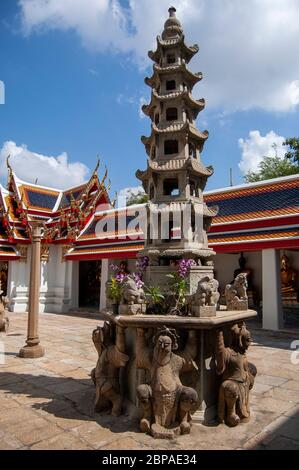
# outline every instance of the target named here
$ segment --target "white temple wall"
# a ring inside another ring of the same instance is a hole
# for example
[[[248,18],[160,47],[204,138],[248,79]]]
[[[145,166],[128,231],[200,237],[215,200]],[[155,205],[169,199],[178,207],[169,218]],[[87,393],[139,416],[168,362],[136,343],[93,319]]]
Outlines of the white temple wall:
[[[52,245],[49,250],[49,257],[48,261],[41,261],[40,307],[40,312],[49,312],[58,313],[67,311],[78,306],[78,276],[75,275],[78,270],[78,262],[62,262],[62,246],[58,245]],[[30,275],[31,247],[28,247],[27,257],[26,261],[12,261],[9,263],[8,278],[8,285],[7,294],[10,300],[9,305],[10,312],[26,312],[28,308],[28,290]]]
[[[62,245],[50,245],[49,258],[47,263],[47,284],[42,291],[43,286],[41,283],[40,307],[40,311],[58,313],[68,311],[71,306],[71,300],[70,295],[72,279],[71,271],[72,267],[70,262],[62,261]]]
[[[9,299],[9,310],[13,312],[23,312],[27,311],[28,305],[28,292],[30,273],[31,248],[29,245],[27,252],[27,258],[25,261],[21,260],[9,262],[8,274],[7,295]]]

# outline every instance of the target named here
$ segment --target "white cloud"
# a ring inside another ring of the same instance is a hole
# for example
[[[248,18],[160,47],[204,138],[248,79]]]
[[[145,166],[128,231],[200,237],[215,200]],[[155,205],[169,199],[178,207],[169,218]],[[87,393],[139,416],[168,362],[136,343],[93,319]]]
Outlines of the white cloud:
[[[23,144],[19,146],[14,141],[5,141],[0,151],[0,173],[1,179],[5,180],[7,176],[6,158],[10,153],[10,163],[17,176],[25,181],[33,183],[38,177],[38,184],[62,189],[77,185],[85,181],[88,176],[89,170],[85,165],[79,162],[69,163],[67,154],[64,152],[56,157],[52,156],[47,156],[31,151]]]
[[[299,0],[238,0],[177,0],[175,4],[177,9],[177,15],[183,23],[188,43],[199,42],[201,50],[192,63],[192,68],[203,71],[205,80],[198,85],[199,93],[206,98],[208,108],[219,107],[230,111],[257,108],[273,111],[292,111],[299,102],[299,61],[295,59],[299,54]],[[48,29],[75,30],[87,48],[101,52],[112,50],[133,54],[139,65],[149,65],[147,50],[155,47],[155,35],[161,32],[169,4],[169,0],[130,0],[127,8],[121,6],[119,0],[20,0],[21,13],[23,28],[26,33]]]
[[[116,100],[117,104],[122,105],[128,104],[131,105],[136,105],[138,101],[139,100],[135,97],[137,96],[131,96],[121,93],[120,93],[116,96]]]
[[[273,156],[277,155],[279,158],[283,158],[286,152],[286,147],[282,145],[286,138],[278,135],[272,130],[263,137],[257,129],[249,132],[249,138],[245,139],[241,138],[239,140],[239,146],[242,151],[242,155],[239,167],[244,174],[249,170],[256,171],[260,162],[261,162],[264,156]]]

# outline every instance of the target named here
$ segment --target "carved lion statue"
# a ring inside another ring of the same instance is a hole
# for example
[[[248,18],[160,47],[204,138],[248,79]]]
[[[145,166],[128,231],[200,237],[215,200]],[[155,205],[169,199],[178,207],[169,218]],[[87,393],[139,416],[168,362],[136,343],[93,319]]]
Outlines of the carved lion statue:
[[[136,282],[134,278],[128,275],[126,279],[123,283],[123,287],[121,303],[132,305],[135,304],[139,304],[144,303],[146,298],[144,292],[142,288],[138,288]]]
[[[218,291],[219,284],[216,279],[210,279],[209,276],[205,276],[199,281],[198,285],[197,290],[194,296],[194,304],[201,306],[214,306],[218,303],[220,295]]]
[[[232,284],[227,284],[225,290],[225,296],[227,304],[237,301],[242,300],[246,300],[248,299],[247,292],[247,288],[248,286],[247,281],[247,277],[246,273],[239,273]]]

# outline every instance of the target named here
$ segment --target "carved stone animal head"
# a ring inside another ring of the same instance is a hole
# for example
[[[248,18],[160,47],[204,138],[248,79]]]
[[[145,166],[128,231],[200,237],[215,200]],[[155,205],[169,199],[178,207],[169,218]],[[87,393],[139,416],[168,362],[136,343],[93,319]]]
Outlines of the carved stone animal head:
[[[241,273],[237,275],[234,281],[234,284],[235,288],[247,288],[247,274],[245,273]]]
[[[232,346],[234,350],[243,353],[245,353],[248,348],[250,345],[251,341],[252,341],[250,332],[248,331],[244,322],[234,324],[231,329],[232,341]]]

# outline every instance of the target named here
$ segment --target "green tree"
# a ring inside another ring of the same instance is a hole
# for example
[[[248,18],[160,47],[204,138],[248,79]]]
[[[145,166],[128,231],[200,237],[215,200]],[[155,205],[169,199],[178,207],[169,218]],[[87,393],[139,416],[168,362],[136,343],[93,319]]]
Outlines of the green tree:
[[[146,193],[142,190],[140,190],[136,193],[135,194],[131,192],[127,197],[127,206],[146,203],[148,201],[148,197]]]
[[[299,139],[295,138],[291,138],[284,141],[283,145],[289,146],[289,150],[288,150],[283,158],[278,157],[277,152],[277,147],[274,143],[273,147],[275,151],[276,155],[272,157],[268,156],[264,156],[262,160],[258,166],[258,171],[253,171],[249,170],[245,175],[244,178],[247,183],[251,183],[275,178],[286,176],[299,173]]]
[[[294,137],[284,140],[286,141],[282,144],[289,147],[289,149],[286,153],[285,156],[292,162],[298,165],[299,165],[299,138]]]

